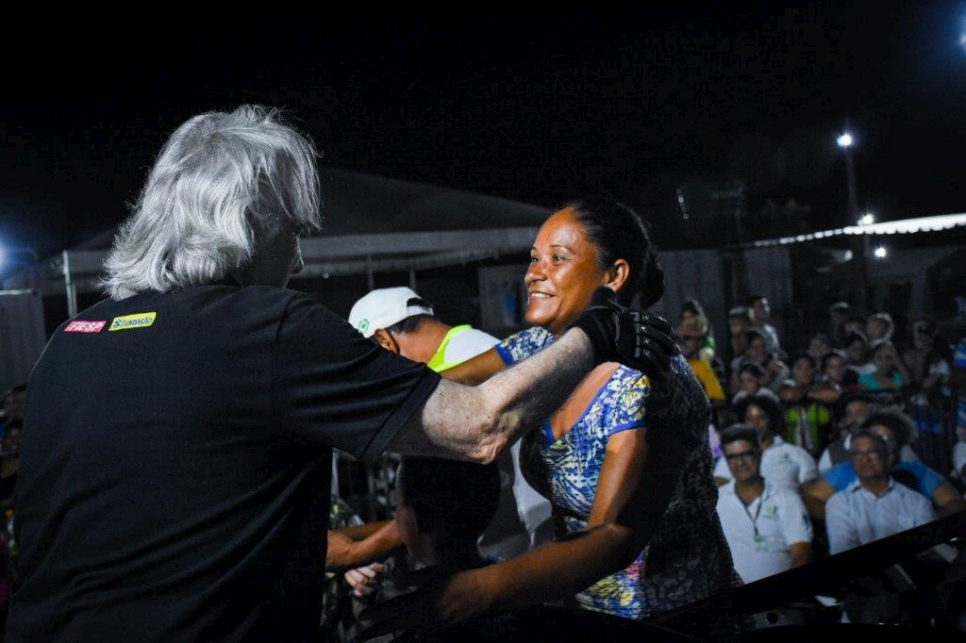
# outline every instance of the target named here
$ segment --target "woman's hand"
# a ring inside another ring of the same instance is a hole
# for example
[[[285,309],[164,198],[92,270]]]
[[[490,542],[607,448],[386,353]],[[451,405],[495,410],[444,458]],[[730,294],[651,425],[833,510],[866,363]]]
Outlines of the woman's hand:
[[[362,611],[359,618],[375,623],[359,634],[358,640],[363,641],[395,632],[422,633],[463,622],[486,612],[490,607],[485,598],[488,594],[477,580],[477,574],[473,571],[456,572],[440,567],[431,567],[414,572],[408,579],[416,588],[409,592],[371,606]]]

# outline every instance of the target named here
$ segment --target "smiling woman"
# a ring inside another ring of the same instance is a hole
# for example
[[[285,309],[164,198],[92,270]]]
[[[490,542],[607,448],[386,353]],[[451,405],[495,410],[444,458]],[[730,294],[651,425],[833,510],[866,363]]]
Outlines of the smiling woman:
[[[381,622],[369,634],[415,625],[425,627],[437,620],[452,625],[491,612],[554,602],[636,621],[694,602],[739,583],[715,508],[717,491],[712,478],[708,426],[710,415],[708,399],[684,357],[676,353],[667,376],[659,382],[624,364],[609,361],[594,369],[557,411],[523,437],[520,466],[529,484],[550,499],[557,528],[557,539],[507,561],[454,574],[440,592],[418,592],[391,603],[369,614]],[[634,210],[608,198],[568,202],[549,217],[537,233],[524,279],[529,299],[525,318],[532,326],[503,340],[494,348],[443,375],[473,380],[517,363],[555,343],[585,308],[597,305],[604,292],[623,304],[646,308],[663,296],[664,276],[645,223]]]

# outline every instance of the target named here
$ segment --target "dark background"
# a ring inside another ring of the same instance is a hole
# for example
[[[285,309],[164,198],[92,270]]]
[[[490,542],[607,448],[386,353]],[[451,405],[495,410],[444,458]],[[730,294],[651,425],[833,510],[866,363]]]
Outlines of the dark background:
[[[6,26],[0,174],[0,243],[50,254],[89,238],[122,220],[164,138],[194,113],[258,101],[287,109],[325,152],[323,165],[484,193],[550,207],[565,198],[605,191],[651,216],[657,241],[666,249],[713,241],[716,223],[710,215],[701,235],[682,232],[677,188],[733,180],[744,186],[741,208],[749,213],[794,200],[813,229],[849,225],[844,158],[834,139],[848,125],[856,138],[854,156],[859,207],[884,220],[963,212],[963,150],[966,145],[966,53],[961,42],[966,6],[950,1],[847,0],[839,2],[655,2],[646,7],[593,3],[593,8],[528,15],[512,5],[478,4],[453,7],[454,15],[415,15],[373,6],[315,7],[301,15],[281,11],[243,16],[243,5],[219,7],[223,13],[178,13],[174,7],[146,7],[132,14],[95,14],[91,7],[39,12],[17,7]]]

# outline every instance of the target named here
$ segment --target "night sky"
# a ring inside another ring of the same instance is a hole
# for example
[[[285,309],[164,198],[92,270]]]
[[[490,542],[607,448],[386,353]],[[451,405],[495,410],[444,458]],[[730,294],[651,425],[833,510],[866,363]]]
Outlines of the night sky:
[[[818,229],[848,224],[845,162],[834,138],[848,125],[853,133],[858,203],[884,220],[966,211],[963,182],[966,141],[966,53],[960,41],[966,9],[963,1],[855,0],[838,2],[657,2],[646,8],[592,3],[596,10],[517,15],[512,5],[463,5],[456,18],[381,13],[374,7],[360,11],[228,18],[187,16],[144,9],[137,18],[91,16],[89,10],[36,16],[29,37],[3,38],[5,92],[0,102],[0,243],[52,254],[83,241],[122,220],[164,138],[194,113],[255,102],[286,108],[322,149],[326,166],[468,190],[551,207],[567,197],[606,192],[649,214],[657,230],[679,217],[674,187],[697,182],[742,181],[749,211],[769,200],[810,205],[809,222]]]

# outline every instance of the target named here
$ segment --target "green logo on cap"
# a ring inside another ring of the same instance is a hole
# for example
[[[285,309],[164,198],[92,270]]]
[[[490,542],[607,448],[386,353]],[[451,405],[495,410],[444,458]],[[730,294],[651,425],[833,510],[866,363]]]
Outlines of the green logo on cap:
[[[365,332],[369,326],[369,321],[368,319],[364,319],[359,322],[358,326],[358,330],[363,333],[365,333]]]

